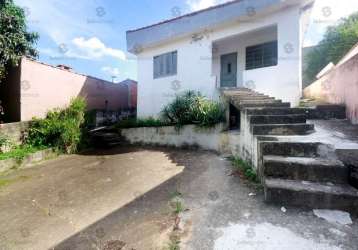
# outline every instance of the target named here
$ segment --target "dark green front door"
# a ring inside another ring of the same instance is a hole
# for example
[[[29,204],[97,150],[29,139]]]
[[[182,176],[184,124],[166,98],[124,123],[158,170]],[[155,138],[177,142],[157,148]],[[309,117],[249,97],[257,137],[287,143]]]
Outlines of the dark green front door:
[[[222,55],[221,58],[221,70],[220,77],[221,87],[236,87],[237,85],[237,53],[232,53],[230,54]]]

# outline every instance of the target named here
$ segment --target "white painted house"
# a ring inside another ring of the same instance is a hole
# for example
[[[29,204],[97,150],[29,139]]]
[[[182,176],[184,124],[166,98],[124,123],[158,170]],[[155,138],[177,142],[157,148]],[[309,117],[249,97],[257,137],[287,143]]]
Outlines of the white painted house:
[[[138,117],[157,116],[164,106],[174,98],[175,94],[185,90],[196,90],[210,98],[216,99],[220,97],[220,88],[227,88],[246,87],[265,94],[290,102],[292,106],[297,106],[302,93],[301,54],[304,35],[309,22],[309,18],[314,0],[238,0],[227,3],[127,32],[127,41],[128,51],[136,55],[138,59]]]

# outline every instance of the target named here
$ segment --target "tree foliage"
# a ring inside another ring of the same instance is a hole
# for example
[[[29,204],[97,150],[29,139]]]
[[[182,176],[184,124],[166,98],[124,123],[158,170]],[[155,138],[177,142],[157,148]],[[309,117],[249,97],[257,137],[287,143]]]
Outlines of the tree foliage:
[[[25,11],[19,7],[14,4],[13,0],[0,0],[0,82],[6,74],[6,68],[9,66],[17,66],[22,56],[37,57],[37,52],[34,46],[39,37],[37,33],[27,31]]]
[[[335,65],[358,41],[358,11],[347,18],[341,19],[337,25],[328,27],[328,28],[322,40],[315,49],[312,50],[307,56],[307,60],[308,66],[305,74],[312,83],[315,79],[315,77],[328,63],[333,62]]]

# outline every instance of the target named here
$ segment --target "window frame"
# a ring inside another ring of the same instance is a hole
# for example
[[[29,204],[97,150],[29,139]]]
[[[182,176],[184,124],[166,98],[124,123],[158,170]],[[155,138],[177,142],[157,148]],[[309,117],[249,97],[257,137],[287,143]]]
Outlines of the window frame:
[[[252,70],[269,67],[277,66],[278,64],[278,42],[279,41],[275,40],[273,41],[267,42],[250,46],[246,47],[245,52],[245,70]],[[256,54],[255,52],[256,49]]]
[[[153,79],[158,79],[177,75],[178,67],[178,52],[177,50],[165,53],[153,57]]]

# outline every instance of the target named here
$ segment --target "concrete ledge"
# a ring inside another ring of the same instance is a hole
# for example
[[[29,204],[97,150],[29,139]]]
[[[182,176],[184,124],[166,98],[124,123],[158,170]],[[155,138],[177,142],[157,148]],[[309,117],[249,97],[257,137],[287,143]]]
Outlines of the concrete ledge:
[[[212,128],[200,128],[193,125],[188,125],[184,126],[179,129],[173,126],[157,127],[146,127],[125,129],[121,129],[121,134],[129,143],[134,144],[157,145],[161,146],[184,147],[196,147],[221,153],[230,154],[238,154],[239,148],[239,140],[240,134],[237,132],[226,132],[225,130],[226,126],[223,124],[219,124]]]
[[[30,167],[44,160],[52,158],[58,155],[58,154],[55,150],[50,148],[51,149],[45,149],[29,155],[27,156],[23,159],[14,159],[14,158],[3,160],[0,161],[0,173],[2,173],[11,170],[11,169],[26,168]]]

